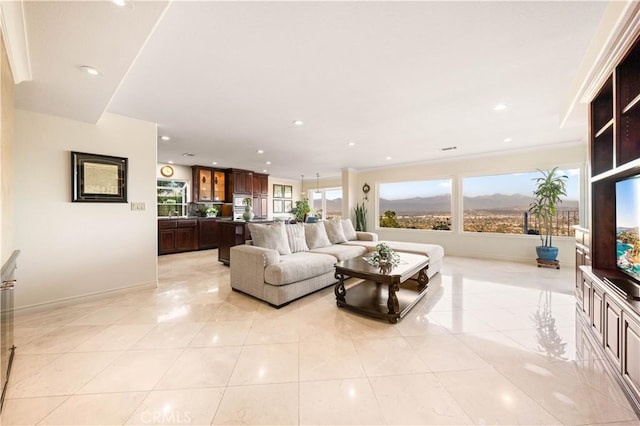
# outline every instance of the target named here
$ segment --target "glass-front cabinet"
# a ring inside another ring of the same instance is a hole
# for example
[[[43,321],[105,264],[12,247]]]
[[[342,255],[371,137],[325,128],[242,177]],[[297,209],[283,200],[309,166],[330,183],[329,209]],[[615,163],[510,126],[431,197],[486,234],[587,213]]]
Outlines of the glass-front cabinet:
[[[157,180],[157,211],[158,217],[175,216],[187,216],[187,197],[188,185],[186,181],[166,180]]]
[[[193,193],[194,202],[225,202],[225,172],[223,171],[197,166],[193,166],[194,194]]]

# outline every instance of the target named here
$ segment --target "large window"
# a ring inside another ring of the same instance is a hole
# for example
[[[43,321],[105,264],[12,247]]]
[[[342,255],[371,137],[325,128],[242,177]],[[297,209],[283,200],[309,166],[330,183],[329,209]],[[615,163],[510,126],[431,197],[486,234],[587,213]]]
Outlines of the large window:
[[[187,212],[187,193],[188,187],[187,183],[183,181],[167,180],[157,180],[157,213],[159,217],[166,216],[186,216]]]
[[[414,229],[451,230],[451,179],[435,180],[389,183],[383,183],[379,185],[379,194],[378,205],[380,214],[379,219],[379,227],[384,228],[403,228]]]
[[[334,219],[342,217],[342,188],[332,188],[330,189],[322,189],[318,191],[310,191],[312,207],[314,216],[324,219]]]
[[[534,218],[528,211],[530,204],[533,200],[533,192],[535,188],[535,178],[540,177],[540,172],[532,172],[463,178],[463,230],[469,232],[485,232],[509,234],[539,234],[539,227]],[[579,195],[580,169],[569,169],[560,172],[568,177],[567,184],[567,195],[558,207],[557,214],[554,220],[554,235],[567,236],[574,235],[572,226],[579,224]]]

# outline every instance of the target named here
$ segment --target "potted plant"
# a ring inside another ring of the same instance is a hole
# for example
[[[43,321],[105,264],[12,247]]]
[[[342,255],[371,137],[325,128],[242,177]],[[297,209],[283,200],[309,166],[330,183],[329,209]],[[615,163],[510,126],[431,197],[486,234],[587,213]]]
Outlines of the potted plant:
[[[388,244],[384,243],[380,243],[376,245],[376,249],[373,253],[371,260],[374,265],[382,266],[386,265],[395,266],[400,262],[400,257]]]
[[[245,221],[250,221],[254,218],[254,214],[252,210],[252,204],[253,200],[251,197],[247,197],[243,199],[243,203],[245,206],[245,212],[243,213],[243,217]]]
[[[366,231],[366,218],[367,210],[363,201],[362,205],[356,203],[354,210],[355,217],[356,221],[356,225],[355,227],[356,231]]]
[[[535,200],[530,205],[529,212],[533,214],[538,221],[540,229],[540,233],[541,245],[536,247],[536,250],[539,260],[548,261],[555,261],[558,254],[558,248],[552,245],[552,237],[553,229],[552,222],[557,210],[557,205],[562,202],[561,196],[567,196],[566,189],[566,182],[569,177],[558,173],[558,167],[554,167],[552,170],[546,171],[539,170],[543,176],[533,179],[536,183],[536,188],[534,191]]]
[[[205,213],[207,217],[214,217],[217,215],[218,211],[217,207],[211,206],[207,208],[206,207]]]
[[[311,210],[309,204],[309,200],[306,198],[295,202],[295,206],[292,208],[291,213],[295,216],[296,220],[300,222],[304,222],[307,216]]]

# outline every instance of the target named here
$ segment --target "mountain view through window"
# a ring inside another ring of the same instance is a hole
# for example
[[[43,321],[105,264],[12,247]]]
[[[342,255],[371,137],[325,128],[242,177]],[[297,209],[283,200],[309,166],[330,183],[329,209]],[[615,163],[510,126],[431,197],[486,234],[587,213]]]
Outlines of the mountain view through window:
[[[451,230],[451,179],[419,181],[408,182],[382,183],[379,187],[379,227],[386,228],[428,229],[437,230]]]
[[[541,176],[540,172],[532,172],[463,178],[463,230],[469,232],[485,232],[511,234],[539,234],[539,225],[535,219],[528,211],[530,205],[534,199],[533,193],[536,185],[535,179]],[[568,177],[566,183],[567,195],[557,207],[557,213],[553,220],[553,234],[563,236],[574,235],[572,225],[579,225],[579,169],[559,170],[559,173]]]

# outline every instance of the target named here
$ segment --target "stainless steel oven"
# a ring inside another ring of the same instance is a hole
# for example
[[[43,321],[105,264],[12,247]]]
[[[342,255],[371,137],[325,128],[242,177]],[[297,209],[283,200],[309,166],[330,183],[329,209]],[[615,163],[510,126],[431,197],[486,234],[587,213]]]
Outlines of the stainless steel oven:
[[[249,198],[245,195],[246,196],[238,195],[234,195],[233,202],[233,219],[236,220],[243,220],[243,214],[245,210],[245,206],[244,206],[243,202],[245,198]]]

